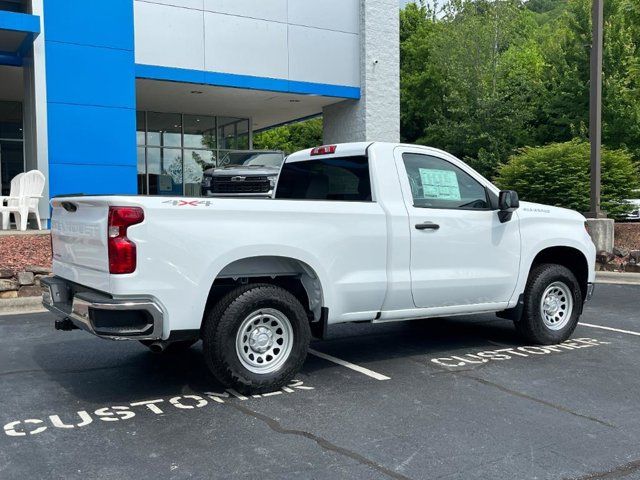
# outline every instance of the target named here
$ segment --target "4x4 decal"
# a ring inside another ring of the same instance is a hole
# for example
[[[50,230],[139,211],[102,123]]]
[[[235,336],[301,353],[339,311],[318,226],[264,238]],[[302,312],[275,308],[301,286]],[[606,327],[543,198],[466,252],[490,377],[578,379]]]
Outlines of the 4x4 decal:
[[[213,204],[213,202],[208,200],[167,200],[162,202],[164,204],[169,204],[172,206],[179,206],[177,207],[186,206],[191,206],[196,207],[204,205],[205,206],[209,206]]]

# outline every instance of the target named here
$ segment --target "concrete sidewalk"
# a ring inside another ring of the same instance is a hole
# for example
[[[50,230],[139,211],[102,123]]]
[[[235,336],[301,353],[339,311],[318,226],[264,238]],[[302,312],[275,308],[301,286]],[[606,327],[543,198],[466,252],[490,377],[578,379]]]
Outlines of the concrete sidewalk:
[[[607,272],[603,271],[597,271],[596,274],[596,283],[616,284],[625,285],[640,285],[640,273]]]
[[[28,297],[9,299],[0,299],[0,316],[4,315],[30,313],[46,312],[46,310],[42,305],[42,296],[34,296],[32,297]]]

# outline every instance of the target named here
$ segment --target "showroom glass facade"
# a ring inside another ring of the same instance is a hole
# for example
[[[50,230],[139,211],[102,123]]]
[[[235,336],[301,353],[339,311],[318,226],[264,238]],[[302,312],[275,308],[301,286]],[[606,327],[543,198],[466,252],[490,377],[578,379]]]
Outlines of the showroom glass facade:
[[[138,194],[200,196],[202,176],[205,170],[216,166],[235,151],[245,151],[251,148],[250,119],[243,118],[137,111],[137,136]]]
[[[0,173],[1,195],[5,196],[9,195],[11,178],[24,171],[25,164],[24,160],[23,123],[22,102],[0,101]]]

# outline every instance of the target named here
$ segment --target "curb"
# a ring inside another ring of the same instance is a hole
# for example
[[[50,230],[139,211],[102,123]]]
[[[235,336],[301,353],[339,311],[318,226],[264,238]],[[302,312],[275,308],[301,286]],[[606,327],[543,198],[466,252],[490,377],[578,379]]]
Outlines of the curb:
[[[11,299],[4,299],[0,300],[0,315],[31,313],[38,313],[47,311],[42,305],[42,296],[35,296],[33,297],[27,297]]]
[[[640,285],[640,273],[631,273],[613,272],[598,271],[596,274],[596,283],[603,284],[636,285]]]

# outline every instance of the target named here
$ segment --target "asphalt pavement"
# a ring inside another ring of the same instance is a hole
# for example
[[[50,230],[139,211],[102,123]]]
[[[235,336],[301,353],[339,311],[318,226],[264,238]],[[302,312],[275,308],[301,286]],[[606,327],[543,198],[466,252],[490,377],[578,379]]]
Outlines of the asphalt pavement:
[[[385,479],[583,479],[640,478],[640,286],[599,285],[572,339],[561,346],[537,347],[523,344],[510,322],[491,315],[435,319],[379,325],[355,324],[332,327],[329,340],[315,342],[301,374],[286,388],[268,395],[245,397],[218,384],[205,369],[200,344],[181,355],[156,356],[136,342],[114,342],[97,339],[82,331],[60,332],[53,329],[53,317],[47,313],[0,316],[0,427],[0,479],[230,478],[235,479]]]

